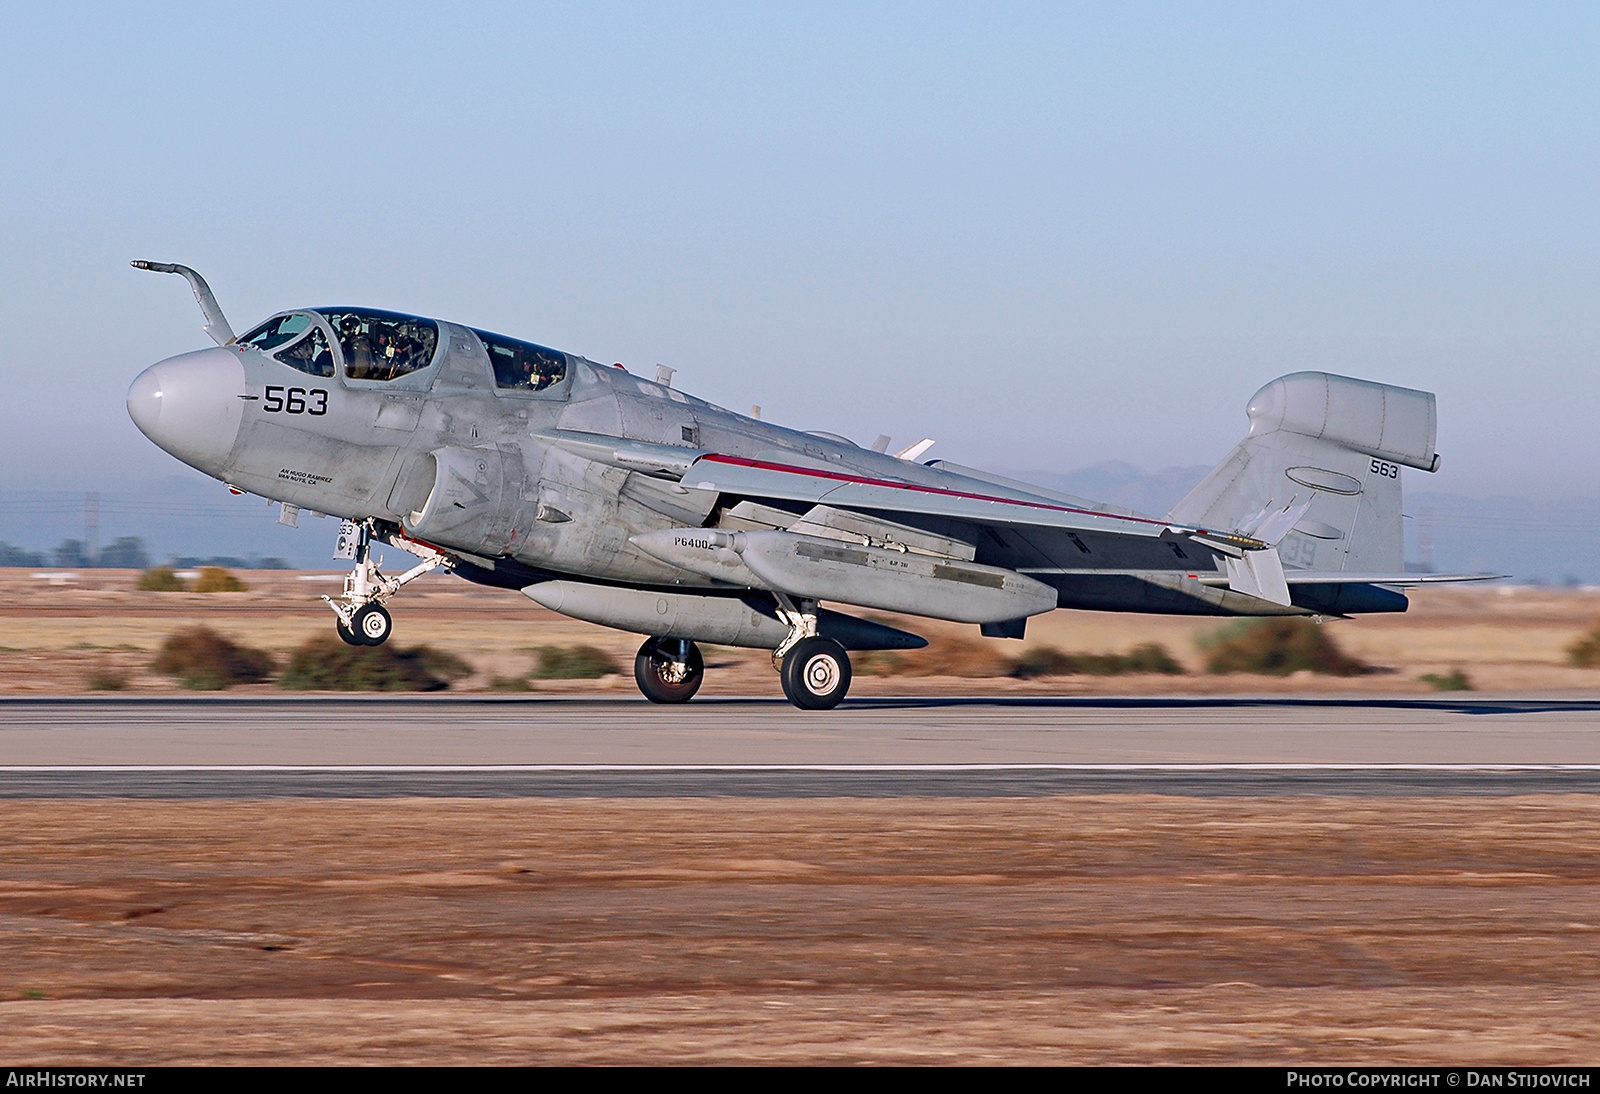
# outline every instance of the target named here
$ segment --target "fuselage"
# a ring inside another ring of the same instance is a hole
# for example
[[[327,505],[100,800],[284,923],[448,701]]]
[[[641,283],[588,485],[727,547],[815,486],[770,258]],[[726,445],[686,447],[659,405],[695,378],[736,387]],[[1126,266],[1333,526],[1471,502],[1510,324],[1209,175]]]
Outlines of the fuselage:
[[[701,452],[951,487],[958,475],[858,446],[841,437],[796,431],[730,411],[615,366],[455,324],[365,309],[337,308],[282,313],[226,346],[173,357],[144,371],[129,390],[129,412],[142,431],[172,455],[235,488],[314,512],[396,523],[418,539],[484,558],[511,558],[542,571],[639,584],[714,586],[717,582],[662,563],[634,548],[630,537],[674,527],[746,527],[717,493],[595,459],[543,439],[555,434],[612,438]]]
[[[658,382],[566,352],[452,323],[371,309],[319,308],[281,313],[226,345],[177,356],[147,368],[129,388],[129,415],[148,437],[175,457],[232,487],[308,511],[365,521],[454,555],[464,577],[520,588],[558,575],[634,587],[735,591],[775,587],[741,567],[721,580],[715,567],[674,565],[653,534],[676,529],[789,530],[1012,571],[1054,589],[1049,606],[1210,615],[1404,610],[1402,595],[1366,585],[1299,586],[1291,608],[1231,591],[1210,554],[1158,535],[1167,520],[994,477],[942,461],[922,463],[858,446],[842,436],[792,430],[722,408]],[[959,499],[970,507],[1012,502],[1145,527],[1149,535],[1101,534],[1092,518],[1046,547],[1027,526],[857,506],[847,513],[827,509],[825,492],[793,505],[771,497],[756,500],[701,486],[695,461],[746,461],[845,484],[881,483]]]

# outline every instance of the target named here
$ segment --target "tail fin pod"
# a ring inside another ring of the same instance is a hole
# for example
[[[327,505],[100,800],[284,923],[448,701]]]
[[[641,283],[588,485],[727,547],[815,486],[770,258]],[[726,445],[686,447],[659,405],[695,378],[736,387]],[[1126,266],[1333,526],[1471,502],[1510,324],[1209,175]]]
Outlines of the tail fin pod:
[[[1397,574],[1404,572],[1399,466],[1437,470],[1435,396],[1431,393],[1317,372],[1300,372],[1276,379],[1259,390],[1248,405],[1249,435],[1168,515],[1176,523],[1233,531],[1265,510],[1311,503],[1277,547],[1286,568]]]

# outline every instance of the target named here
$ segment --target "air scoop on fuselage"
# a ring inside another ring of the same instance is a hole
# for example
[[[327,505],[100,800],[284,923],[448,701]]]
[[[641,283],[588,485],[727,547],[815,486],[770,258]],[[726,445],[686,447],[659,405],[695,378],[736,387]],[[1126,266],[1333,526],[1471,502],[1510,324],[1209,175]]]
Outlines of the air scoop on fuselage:
[[[218,347],[193,352],[166,359],[146,369],[131,384],[127,398],[128,414],[141,431],[154,443],[183,462],[213,476],[221,477],[238,435],[243,411],[241,396],[245,393],[245,372],[235,350]]]

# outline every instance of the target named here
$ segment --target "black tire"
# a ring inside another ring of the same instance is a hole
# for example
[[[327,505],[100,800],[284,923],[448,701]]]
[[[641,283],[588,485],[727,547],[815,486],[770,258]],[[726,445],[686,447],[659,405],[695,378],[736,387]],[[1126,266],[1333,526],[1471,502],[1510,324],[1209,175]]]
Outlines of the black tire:
[[[704,666],[702,654],[695,643],[671,639],[651,638],[641,645],[635,659],[635,678],[641,693],[651,702],[665,704],[686,702],[696,694],[704,678]]]
[[[365,644],[359,636],[345,625],[343,621],[336,616],[336,631],[340,639],[347,644],[354,646],[359,646]]]
[[[352,628],[361,644],[371,646],[381,646],[392,634],[392,620],[389,612],[380,604],[373,603],[365,606],[356,612],[352,620]]]
[[[783,659],[781,677],[785,694],[794,705],[802,709],[823,710],[837,706],[847,694],[851,680],[851,666],[846,650],[837,642],[823,637],[809,637],[800,641]]]

